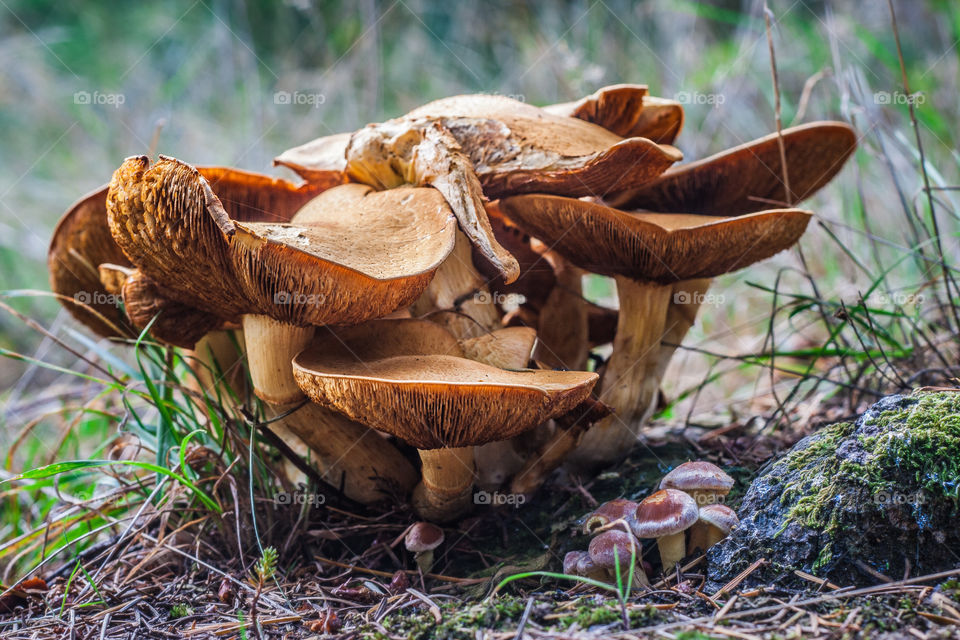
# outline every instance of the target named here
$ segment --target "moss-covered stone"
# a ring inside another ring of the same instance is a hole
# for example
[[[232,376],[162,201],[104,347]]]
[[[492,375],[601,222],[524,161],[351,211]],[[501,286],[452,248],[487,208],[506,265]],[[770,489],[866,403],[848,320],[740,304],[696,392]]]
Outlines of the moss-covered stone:
[[[754,575],[755,581],[792,577],[795,568],[845,583],[875,583],[877,572],[899,579],[909,566],[914,575],[946,569],[960,564],[960,537],[956,519],[960,513],[960,393],[941,392],[887,397],[869,409],[856,422],[832,425],[803,440],[759,476],[746,493],[740,511],[741,525],[732,536],[709,552],[711,579],[719,586],[762,556],[772,564]]]

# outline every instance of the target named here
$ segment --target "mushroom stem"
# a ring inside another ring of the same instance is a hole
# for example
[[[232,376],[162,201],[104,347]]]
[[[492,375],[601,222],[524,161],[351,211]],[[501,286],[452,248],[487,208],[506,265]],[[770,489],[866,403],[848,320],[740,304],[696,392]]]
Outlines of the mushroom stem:
[[[500,315],[484,280],[473,265],[470,240],[458,229],[454,249],[438,269],[428,287],[412,307],[412,313],[420,317],[436,310],[447,310],[461,312],[444,314],[440,317],[430,318],[445,326],[458,339],[477,337],[500,326]]]
[[[590,424],[583,422],[567,427],[558,427],[552,436],[535,452],[529,457],[524,465],[516,474],[511,483],[511,494],[531,495],[539,488],[550,474],[563,463],[571,452],[575,450],[583,435],[587,430]]]
[[[243,316],[243,326],[248,362],[248,367],[256,395],[267,403],[274,405],[287,405],[301,400],[304,396],[293,376],[291,363],[294,356],[303,350],[314,334],[314,326],[301,327],[281,322],[265,315],[250,314]]]
[[[309,402],[285,418],[277,429],[271,424],[272,430],[289,444],[288,436],[296,436],[310,450],[305,452],[314,463],[324,480],[334,487],[342,488],[347,497],[363,504],[369,504],[385,500],[394,495],[406,495],[417,482],[417,470],[390,442],[375,431],[350,420],[342,415]]]
[[[195,345],[188,363],[196,378],[201,391],[210,392],[222,384],[237,398],[243,398],[246,385],[244,369],[241,363],[243,358],[243,333],[239,330],[217,330],[205,334]]]
[[[629,452],[643,423],[652,412],[659,385],[656,373],[672,289],[671,285],[637,281],[617,275],[616,282],[620,306],[617,329],[612,352],[602,377],[600,399],[614,409],[614,414],[598,422],[584,435],[578,448],[569,458],[576,466],[590,467],[621,458]]]
[[[394,488],[401,493],[408,491],[416,481],[416,473],[412,466],[394,446],[374,432],[345,418],[310,403],[268,427],[295,452],[307,455],[321,476],[335,486],[341,488],[348,497],[364,504],[380,501],[389,496],[385,489]],[[293,377],[292,360],[306,345],[313,336],[314,327],[301,327],[280,322],[268,316],[250,314],[242,317],[249,370],[256,395],[270,405],[270,413],[277,416],[305,397]],[[300,472],[293,472],[291,480],[304,480]]]
[[[710,525],[699,521],[691,526],[689,530],[690,535],[687,544],[687,555],[691,555],[699,550],[705,552],[711,546],[708,540],[708,529]]]
[[[453,448],[427,449],[419,451],[422,463],[422,480],[414,490],[413,501],[416,511],[424,518],[431,521],[444,522],[452,520],[470,508],[474,476],[474,460],[473,447],[457,447]]]
[[[556,279],[556,283],[539,314],[538,335],[541,344],[540,359],[547,367],[556,369],[581,370],[585,368],[589,350],[588,306],[582,296],[582,277],[585,272],[554,252],[550,252],[544,257],[552,263]]]
[[[425,576],[432,569],[434,558],[434,552],[432,549],[415,553],[414,558],[420,573]]]
[[[682,560],[685,555],[685,531],[675,533],[657,538],[658,549],[660,554],[663,571],[665,575],[678,563]]]

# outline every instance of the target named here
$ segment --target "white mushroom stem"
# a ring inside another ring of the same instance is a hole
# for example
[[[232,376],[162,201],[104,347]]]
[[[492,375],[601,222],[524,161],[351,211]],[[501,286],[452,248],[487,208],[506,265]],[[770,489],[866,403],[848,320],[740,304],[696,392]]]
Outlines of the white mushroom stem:
[[[657,538],[657,543],[663,569],[664,573],[668,573],[674,566],[682,560],[685,555],[685,535],[682,530],[681,532],[664,536]]]
[[[539,359],[548,367],[557,369],[584,370],[589,352],[589,339],[588,306],[582,295],[582,278],[585,272],[553,252],[544,257],[551,262],[556,279],[556,283],[539,314],[538,335],[541,345]]]
[[[296,453],[309,458],[309,462],[328,483],[343,490],[347,497],[365,504],[381,501],[389,497],[391,489],[403,495],[416,483],[416,470],[392,444],[373,431],[338,414],[309,403],[268,428]],[[293,377],[291,361],[306,345],[313,336],[314,328],[286,324],[264,315],[247,315],[242,318],[249,369],[255,393],[268,404],[270,417],[284,413],[305,397]],[[305,478],[288,464],[287,469],[295,485]]]
[[[413,501],[416,511],[425,519],[436,522],[444,522],[452,520],[467,511],[472,503],[472,493],[474,478],[474,456],[473,447],[458,447],[454,448],[428,449],[419,451],[422,463],[422,480],[414,490]]]
[[[201,391],[212,394],[219,385],[228,388],[236,398],[243,398],[246,378],[244,368],[239,364],[243,358],[243,348],[244,340],[242,330],[219,330],[209,332],[195,344],[193,351],[188,356],[188,362],[197,379]]]
[[[485,281],[473,265],[470,241],[461,231],[457,231],[454,249],[438,269],[428,287],[412,307],[412,314],[422,316],[436,310],[460,311],[456,313],[438,314],[430,319],[442,324],[459,339],[477,337],[500,327],[500,315]]]
[[[623,457],[634,445],[640,428],[653,411],[659,385],[656,374],[667,315],[673,286],[649,282],[641,282],[618,276],[616,282],[620,306],[617,329],[612,352],[602,377],[600,400],[613,408],[614,414],[596,423],[584,436],[578,448],[571,456],[571,461],[578,466],[591,467]]]

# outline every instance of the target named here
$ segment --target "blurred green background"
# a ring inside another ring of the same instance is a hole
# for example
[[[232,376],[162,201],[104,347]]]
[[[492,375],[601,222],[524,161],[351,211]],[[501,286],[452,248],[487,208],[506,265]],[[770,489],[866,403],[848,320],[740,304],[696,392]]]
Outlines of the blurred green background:
[[[146,153],[157,135],[156,151],[199,164],[223,164],[272,173],[271,158],[289,146],[399,114],[428,100],[464,92],[502,93],[536,104],[572,100],[614,82],[648,83],[653,94],[687,101],[687,121],[677,145],[691,160],[772,132],[775,127],[770,63],[761,2],[660,0],[529,3],[505,2],[464,3],[411,0],[351,2],[196,0],[131,3],[0,0],[0,290],[47,289],[46,252],[53,225],[71,201],[106,182],[125,156]],[[769,327],[776,324],[775,346],[787,350],[822,344],[829,330],[823,307],[769,321],[774,296],[747,283],[761,283],[808,291],[805,269],[818,285],[818,299],[851,303],[881,276],[885,292],[917,292],[933,277],[906,234],[905,218],[927,221],[918,158],[887,5],[876,0],[825,2],[778,0],[770,3],[785,125],[820,119],[843,119],[856,125],[862,140],[855,160],[809,205],[820,216],[801,243],[806,269],[795,251],[720,280],[713,291],[726,294],[725,304],[705,309],[688,343],[706,350],[735,355],[763,350]],[[953,1],[895,2],[910,84],[931,179],[940,188],[957,184],[958,54],[960,6]],[[699,396],[701,411],[762,412],[772,404],[768,390],[793,382],[734,362],[725,380]],[[0,404],[7,424],[22,425],[27,407],[65,392],[55,375],[5,358],[0,361]],[[12,314],[0,312],[0,347],[70,366],[74,360]],[[8,297],[5,301],[72,343],[86,333],[49,298]],[[716,362],[697,352],[680,353],[666,385],[676,392],[698,383]],[[952,190],[936,194],[944,252],[956,256],[958,223]]]

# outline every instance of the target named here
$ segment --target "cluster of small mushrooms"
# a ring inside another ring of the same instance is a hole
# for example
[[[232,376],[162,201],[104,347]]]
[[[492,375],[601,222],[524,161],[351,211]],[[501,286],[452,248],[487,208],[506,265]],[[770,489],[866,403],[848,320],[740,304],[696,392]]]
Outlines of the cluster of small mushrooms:
[[[707,550],[728,535],[739,522],[736,513],[722,502],[734,485],[734,480],[720,468],[708,462],[694,461],[681,464],[664,476],[657,491],[638,503],[622,498],[612,500],[601,505],[584,520],[583,533],[591,537],[587,551],[570,551],[563,559],[563,573],[609,582],[618,571],[624,577],[630,574],[632,561],[634,586],[649,585],[640,539],[655,539],[662,569],[666,575],[685,557]]]
[[[530,495],[557,467],[593,471],[624,457],[650,417],[669,358],[695,320],[699,303],[712,278],[747,266],[794,245],[813,213],[793,207],[828,182],[855,148],[854,132],[844,123],[822,122],[793,127],[700,161],[673,166],[682,156],[672,144],[684,121],[681,104],[649,95],[642,85],[614,85],[571,103],[540,108],[501,96],[467,94],[431,102],[393,120],[318,139],[280,154],[275,163],[295,170],[301,183],[224,167],[195,166],[171,157],[129,157],[108,184],[72,205],[58,225],[48,254],[52,285],[72,314],[101,336],[131,339],[146,329],[152,340],[187,349],[200,385],[227,385],[240,403],[259,397],[273,434],[300,462],[285,469],[292,482],[305,467],[358,503],[368,504],[408,498],[425,521],[452,521],[472,507],[474,486]],[[581,280],[589,273],[615,278],[620,309],[603,308],[584,299]],[[586,370],[591,349],[612,342],[612,356],[594,372]],[[790,194],[782,180],[788,167]]]

